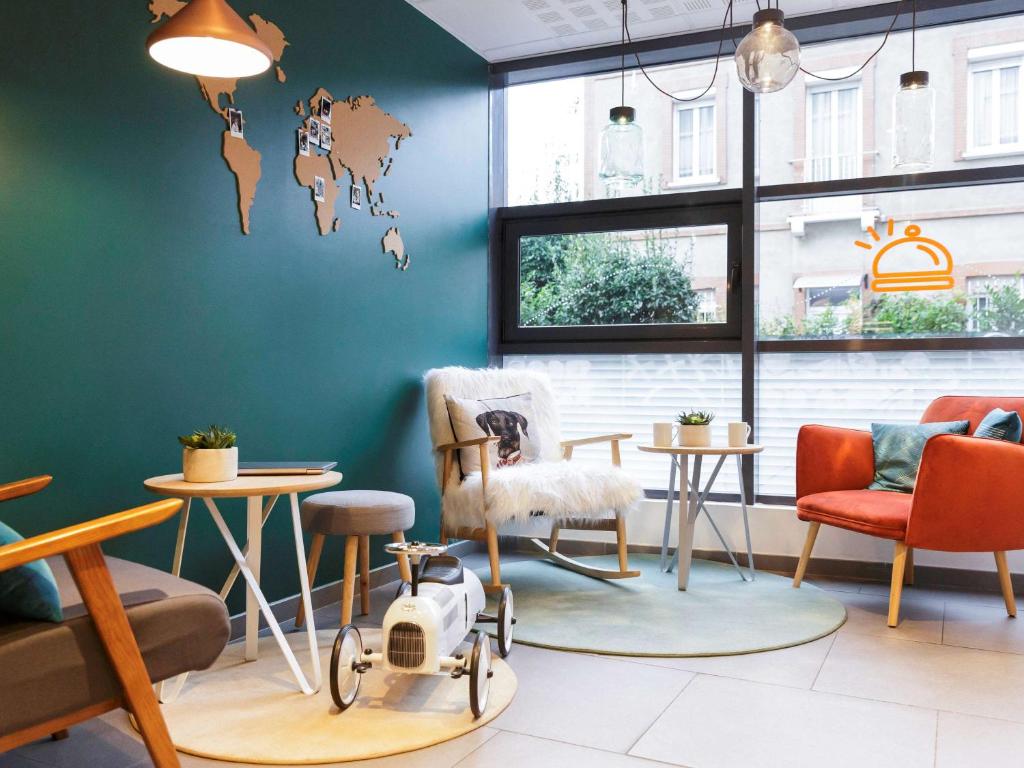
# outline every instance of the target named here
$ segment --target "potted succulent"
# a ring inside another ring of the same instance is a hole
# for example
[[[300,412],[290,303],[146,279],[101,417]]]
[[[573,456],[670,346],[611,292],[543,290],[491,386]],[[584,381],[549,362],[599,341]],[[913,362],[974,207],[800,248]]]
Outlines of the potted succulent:
[[[679,435],[679,445],[686,447],[709,447],[711,443],[711,423],[716,415],[710,411],[693,410],[680,413],[676,420],[680,424]]]
[[[236,446],[236,434],[225,427],[212,425],[206,430],[196,430],[190,434],[177,438],[183,447],[183,475],[186,482],[206,483],[236,480],[238,471],[238,450]]]

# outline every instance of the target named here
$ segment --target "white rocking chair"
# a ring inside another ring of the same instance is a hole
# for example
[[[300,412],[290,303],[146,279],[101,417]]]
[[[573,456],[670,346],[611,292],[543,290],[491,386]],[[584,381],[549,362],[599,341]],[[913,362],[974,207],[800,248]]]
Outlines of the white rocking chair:
[[[542,520],[550,526],[548,544],[531,537],[532,543],[554,563],[595,578],[610,579],[638,577],[641,571],[628,569],[626,515],[642,495],[640,487],[620,467],[620,441],[631,438],[631,434],[617,433],[560,441],[558,414],[549,378],[539,372],[508,369],[469,369],[453,367],[431,370],[425,376],[428,413],[442,498],[441,523],[442,542],[452,538],[486,541],[491,573],[488,592],[502,589],[497,531],[511,523],[536,524]],[[489,443],[499,440],[492,436],[456,441],[444,396],[471,399],[498,398],[530,392],[534,418],[529,427],[532,438],[540,442],[540,461],[498,469],[490,468]],[[593,567],[557,552],[560,529],[581,529],[615,531],[617,539],[618,570]],[[600,469],[584,467],[570,461],[575,446],[608,441],[611,451],[611,465]],[[463,476],[456,470],[458,450],[479,449],[481,470]]]

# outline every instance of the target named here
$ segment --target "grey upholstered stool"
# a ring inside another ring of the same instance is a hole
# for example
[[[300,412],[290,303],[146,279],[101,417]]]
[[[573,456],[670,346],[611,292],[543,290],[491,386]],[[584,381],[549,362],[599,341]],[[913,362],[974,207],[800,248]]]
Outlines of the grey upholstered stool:
[[[309,582],[312,586],[318,566],[325,538],[329,535],[346,535],[341,618],[341,626],[350,622],[352,618],[357,554],[360,565],[361,614],[366,616],[370,612],[369,593],[369,535],[390,534],[394,542],[404,542],[404,532],[413,526],[415,518],[414,499],[399,493],[367,490],[349,490],[320,493],[308,497],[302,502],[300,515],[303,528],[313,534],[307,566]],[[398,556],[401,579],[412,581],[408,556]],[[296,617],[296,626],[300,626],[305,618],[301,602]]]

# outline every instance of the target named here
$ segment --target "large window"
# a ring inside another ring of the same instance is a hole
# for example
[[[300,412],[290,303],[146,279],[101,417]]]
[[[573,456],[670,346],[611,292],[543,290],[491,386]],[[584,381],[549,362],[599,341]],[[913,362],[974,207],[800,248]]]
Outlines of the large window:
[[[1005,46],[972,51],[969,78],[968,152],[977,155],[1013,152],[1024,152],[1024,99],[1020,94],[1022,64],[1024,64],[1024,44],[1009,47],[1016,50],[1015,56],[1005,56]]]
[[[703,96],[712,70],[707,33],[675,38],[672,49],[641,46],[659,64],[648,71],[665,90],[695,101],[673,101],[649,86],[638,72],[627,72],[626,97],[644,131],[644,180],[622,198],[605,191],[596,175],[597,144],[609,107],[619,104],[618,49],[596,52],[591,75],[581,54],[566,55],[567,78],[507,88],[505,199],[496,216],[494,349],[508,366],[533,366],[551,373],[563,410],[563,427],[570,436],[623,429],[650,440],[651,426],[687,408],[715,410],[716,440],[729,420],[750,421],[765,452],[742,462],[747,486],[763,502],[792,500],[796,433],[806,422],[868,428],[872,421],[915,422],[929,401],[943,394],[1017,394],[1024,389],[1024,121],[1024,15],[1008,17],[991,3],[935,4],[918,9],[917,61],[930,72],[936,103],[934,164],[928,173],[902,174],[892,166],[893,94],[910,61],[910,35],[900,22],[874,57],[891,22],[891,5],[860,8],[856,23],[827,12],[798,24],[802,70],[784,90],[754,97],[736,82],[729,38],[717,79]],[[665,465],[627,446],[622,461],[654,496],[665,487]],[[606,448],[593,447],[579,453],[582,461],[607,462]],[[732,476],[723,476],[715,490],[733,495],[739,487]],[[549,59],[537,77],[551,77],[558,67]],[[554,117],[538,130],[537,114]],[[861,36],[834,39],[853,28]]]

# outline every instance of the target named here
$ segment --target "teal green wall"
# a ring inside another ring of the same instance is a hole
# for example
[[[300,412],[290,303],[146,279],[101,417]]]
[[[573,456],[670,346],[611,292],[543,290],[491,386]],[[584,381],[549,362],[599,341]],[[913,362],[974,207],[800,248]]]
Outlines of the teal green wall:
[[[181,469],[176,435],[216,420],[237,430],[242,459],[336,458],[348,488],[383,488],[411,494],[417,502],[416,536],[436,537],[439,501],[432,470],[421,379],[426,368],[443,364],[483,365],[486,361],[487,75],[485,62],[402,0],[296,2],[231,0],[241,14],[258,13],[281,26],[291,44],[284,53],[285,85],[270,73],[239,84],[238,101],[247,118],[246,137],[264,156],[249,237],[240,234],[233,177],[219,154],[223,123],[202,100],[194,80],[151,62],[143,46],[151,27],[146,0],[4,2],[0,11],[0,361],[0,482],[46,472],[56,479],[40,497],[4,504],[0,517],[28,535],[154,500],[141,486],[144,478]],[[297,99],[307,100],[321,84],[339,98],[367,94],[413,129],[380,189],[401,215],[398,223],[413,261],[403,274],[381,252],[380,239],[392,220],[353,211],[339,198],[342,232],[323,237],[317,234],[310,195],[292,177]],[[298,590],[287,506],[280,505],[265,530],[264,585],[271,600]],[[198,510],[191,527],[183,575],[218,588],[231,562],[206,512]],[[176,522],[109,544],[107,552],[168,569]],[[319,583],[340,578],[341,547],[334,541],[325,553]],[[243,502],[222,505],[237,536],[244,539]],[[241,607],[237,586],[230,607]]]

